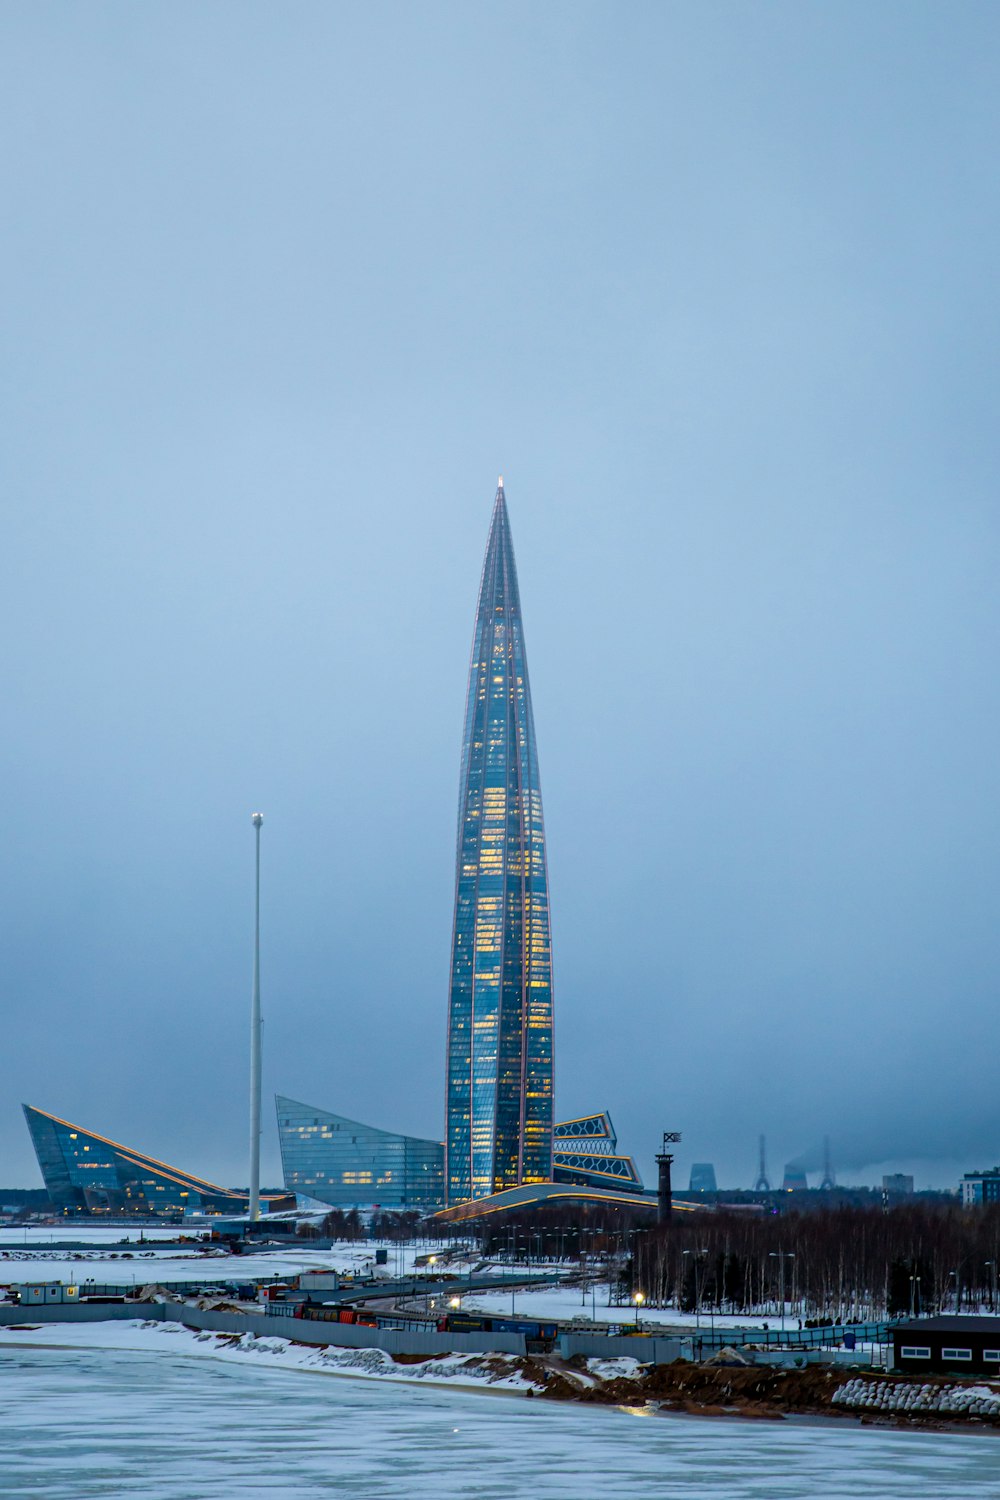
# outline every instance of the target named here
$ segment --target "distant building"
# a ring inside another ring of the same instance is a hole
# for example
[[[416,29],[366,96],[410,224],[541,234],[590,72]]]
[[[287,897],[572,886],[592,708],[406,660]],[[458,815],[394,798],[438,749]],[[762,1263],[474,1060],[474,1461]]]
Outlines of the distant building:
[[[964,1205],[971,1206],[979,1204],[1000,1202],[1000,1166],[984,1171],[965,1173],[961,1185],[962,1200]]]
[[[249,1193],[221,1187],[26,1104],[22,1106],[50,1201],[63,1212],[180,1216],[184,1214],[246,1214]],[[294,1200],[284,1195],[261,1194],[262,1207],[266,1212],[295,1208]]]
[[[690,1193],[718,1192],[714,1164],[710,1163],[694,1163],[691,1168],[689,1184]]]
[[[795,1163],[786,1164],[782,1184],[782,1191],[804,1191],[808,1189],[808,1181],[805,1171]]]
[[[898,1173],[884,1175],[882,1181],[883,1192],[899,1195],[912,1195],[914,1191],[914,1178],[910,1175]]]

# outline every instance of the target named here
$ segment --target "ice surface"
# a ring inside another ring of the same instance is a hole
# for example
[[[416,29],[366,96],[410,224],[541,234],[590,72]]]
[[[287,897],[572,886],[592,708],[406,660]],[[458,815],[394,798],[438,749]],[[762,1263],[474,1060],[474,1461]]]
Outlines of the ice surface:
[[[999,1490],[997,1449],[990,1437],[890,1431],[829,1422],[811,1424],[698,1419],[557,1404],[515,1396],[485,1397],[442,1386],[408,1386],[385,1381],[302,1378],[281,1353],[264,1349],[240,1357],[191,1359],[170,1348],[195,1349],[195,1335],[159,1332],[154,1350],[19,1347],[9,1332],[0,1347],[4,1434],[0,1450],[0,1494],[43,1500],[305,1500],[347,1495],[354,1500],[407,1500],[475,1497],[479,1500],[632,1500],[896,1500],[916,1495],[932,1500],[994,1500]],[[44,1337],[79,1335],[83,1330],[67,1325],[45,1328]]]

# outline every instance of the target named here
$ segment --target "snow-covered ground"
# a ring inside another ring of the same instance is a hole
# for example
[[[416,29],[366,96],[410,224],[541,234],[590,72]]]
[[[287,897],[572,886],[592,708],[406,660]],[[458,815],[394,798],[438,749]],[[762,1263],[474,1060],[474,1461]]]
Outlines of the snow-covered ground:
[[[192,1359],[171,1351],[182,1335],[157,1332],[152,1353],[74,1345],[58,1349],[12,1346],[15,1335],[5,1334],[0,1349],[5,1437],[0,1445],[0,1494],[43,1500],[234,1500],[425,1500],[506,1500],[527,1495],[543,1500],[853,1500],[905,1500],[996,1500],[997,1450],[988,1436],[887,1430],[848,1423],[742,1422],[558,1404],[513,1393],[486,1400],[474,1392],[421,1380],[310,1378],[281,1353],[252,1352]]]
[[[135,1229],[128,1244],[117,1243],[128,1231],[98,1226],[80,1231],[75,1224],[61,1236],[93,1239],[90,1248],[69,1252],[51,1249],[48,1230],[30,1231],[25,1245],[22,1231],[0,1233],[0,1286],[35,1279],[137,1286],[198,1280],[239,1281],[263,1277],[291,1277],[307,1269],[367,1274],[373,1268],[376,1248],[387,1248],[389,1262],[380,1272],[388,1276],[450,1273],[456,1277],[454,1293],[462,1296],[462,1309],[568,1321],[576,1316],[605,1323],[634,1323],[635,1311],[631,1305],[609,1305],[608,1285],[567,1286],[538,1289],[462,1294],[461,1281],[479,1261],[477,1257],[416,1267],[415,1262],[436,1253],[426,1245],[382,1245],[373,1241],[345,1241],[325,1250],[310,1249],[308,1240],[274,1252],[233,1256],[216,1246],[194,1243],[185,1251],[165,1250],[141,1242]],[[692,1313],[642,1307],[642,1326],[694,1328],[696,1321]],[[567,1275],[568,1267],[555,1262],[552,1266],[496,1264],[496,1273]],[[716,1317],[714,1326],[779,1327],[778,1316],[765,1317]],[[708,1330],[714,1323],[710,1316],[703,1312],[700,1326]],[[166,1232],[156,1229],[142,1231],[148,1239]],[[788,1319],[785,1326],[794,1328],[796,1320]]]
[[[462,1296],[462,1308],[467,1311],[477,1310],[507,1315],[513,1310],[516,1316],[566,1320],[576,1317],[598,1322],[635,1324],[635,1307],[630,1304],[608,1306],[609,1287],[598,1284],[582,1290],[580,1286],[565,1286],[511,1291],[475,1292]],[[699,1325],[707,1332],[712,1327],[761,1328],[765,1323],[772,1329],[780,1328],[780,1315],[761,1317],[718,1315],[713,1320],[708,1313],[702,1312]],[[670,1325],[687,1329],[696,1327],[695,1314],[674,1309],[643,1308],[640,1315],[642,1326]],[[798,1319],[786,1318],[785,1328],[796,1328]]]
[[[0,1285],[35,1279],[132,1285],[143,1285],[154,1281],[166,1283],[209,1278],[223,1281],[292,1276],[303,1270],[335,1270],[342,1273],[365,1273],[374,1266],[375,1242],[341,1242],[326,1250],[309,1249],[309,1241],[273,1252],[232,1256],[216,1247],[200,1248],[194,1244],[185,1252],[159,1250],[136,1243],[125,1246],[107,1243],[72,1252],[52,1250],[43,1244],[25,1246],[0,1242]],[[412,1263],[428,1251],[414,1246],[390,1247],[385,1274],[421,1274]],[[426,1267],[429,1274],[441,1267]]]

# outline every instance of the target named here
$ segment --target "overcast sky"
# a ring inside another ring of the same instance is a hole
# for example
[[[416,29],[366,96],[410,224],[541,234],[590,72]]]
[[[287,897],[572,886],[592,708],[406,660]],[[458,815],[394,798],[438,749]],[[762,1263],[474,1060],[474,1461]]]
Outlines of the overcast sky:
[[[714,1162],[723,1185],[751,1185],[762,1130],[774,1169],[830,1136],[842,1180],[874,1180],[889,1162],[938,1185],[1000,1158],[1000,786],[997,193],[1000,13],[994,3],[421,3],[8,3],[0,4],[2,379],[0,964],[5,1040],[0,1056],[0,1185],[37,1185],[22,1099],[222,1182],[245,1182],[254,809],[263,810],[265,1099],[275,1091],[389,1128],[440,1137],[460,735],[475,598],[497,475],[504,474],[521,583],[548,834],[554,935],[557,1112],[607,1109],[648,1177],[660,1131],[682,1129],[678,1182],[693,1160]],[[267,1108],[263,1173],[281,1181],[273,1109]]]

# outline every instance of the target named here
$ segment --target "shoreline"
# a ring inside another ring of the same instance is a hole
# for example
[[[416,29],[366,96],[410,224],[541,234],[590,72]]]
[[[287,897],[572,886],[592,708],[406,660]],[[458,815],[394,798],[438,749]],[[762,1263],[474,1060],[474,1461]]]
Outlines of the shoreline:
[[[848,1386],[845,1374],[814,1366],[807,1371],[681,1364],[650,1366],[600,1373],[581,1358],[570,1362],[505,1355],[451,1355],[398,1362],[378,1349],[306,1345],[278,1336],[208,1333],[179,1323],[151,1324],[138,1320],[128,1324],[51,1325],[54,1337],[37,1339],[44,1325],[14,1325],[0,1331],[0,1361],[6,1349],[64,1353],[101,1352],[208,1359],[262,1369],[330,1376],[423,1389],[450,1390],[577,1406],[597,1406],[627,1414],[690,1417],[712,1420],[848,1425],[862,1430],[1000,1434],[1000,1415],[950,1410],[873,1410],[833,1399]],[[911,1379],[874,1375],[855,1378],[863,1393],[870,1388],[906,1392],[916,1385]],[[67,1341],[65,1330],[80,1328],[81,1336]],[[943,1393],[957,1388],[943,1378],[938,1383]],[[114,1328],[116,1335],[100,1337],[101,1328]]]

